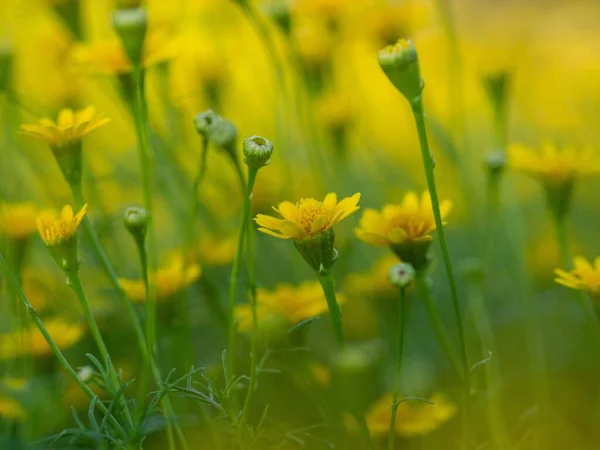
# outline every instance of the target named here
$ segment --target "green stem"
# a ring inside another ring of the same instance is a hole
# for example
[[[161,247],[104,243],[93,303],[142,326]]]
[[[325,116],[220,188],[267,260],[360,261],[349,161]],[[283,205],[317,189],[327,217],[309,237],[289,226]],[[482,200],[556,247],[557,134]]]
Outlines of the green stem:
[[[240,421],[240,429],[242,432],[246,422],[253,395],[256,389],[257,381],[258,326],[257,303],[257,294],[255,260],[254,229],[251,218],[251,209],[248,207],[248,215],[245,217],[247,230],[246,242],[247,246],[247,266],[249,295],[252,317],[252,332],[251,343],[250,366],[250,376],[247,393],[245,398]],[[254,182],[250,185],[251,178],[255,178],[258,169],[249,168],[249,184],[245,193],[245,197],[249,202],[252,197],[252,191]]]
[[[88,397],[92,399],[97,396],[93,392],[82,380],[58,347],[47,330],[43,322],[36,311],[31,304],[23,291],[17,279],[12,272],[2,254],[0,252],[0,265],[4,274],[13,288],[17,293],[23,305],[32,318],[38,329],[48,344],[52,351],[63,367],[71,377]],[[97,402],[97,405],[102,412],[109,415],[109,420],[120,434],[127,439],[127,434],[115,417],[110,412],[103,402]]]
[[[187,230],[186,241],[188,248],[191,248],[194,240],[194,231],[198,213],[199,205],[200,204],[198,196],[198,192],[206,173],[207,165],[207,160],[209,143],[209,139],[205,137],[202,137],[202,148],[199,168],[193,183],[192,193],[190,201],[190,215]]]
[[[235,312],[237,284],[239,275],[240,263],[243,255],[245,235],[248,227],[247,223],[250,213],[251,199],[251,195],[257,175],[257,169],[249,168],[248,173],[248,177],[247,188],[244,192],[250,193],[244,198],[241,222],[239,233],[236,253],[232,264],[232,268],[230,278],[228,307],[228,349],[227,353],[228,359],[229,371],[232,376],[235,374],[235,341],[236,333]],[[243,181],[243,175],[240,168],[238,173]],[[239,167],[238,163],[235,167]]]
[[[365,441],[366,441],[368,450],[372,450],[376,448],[375,447],[369,428],[367,422],[363,413],[355,413],[355,417],[358,423],[360,430],[363,435]]]
[[[329,271],[318,272],[315,273],[321,285],[327,302],[333,328],[337,343],[340,348],[343,348],[344,344],[344,338],[342,324],[341,311],[338,303],[336,297],[333,279]]]
[[[416,278],[416,284],[419,291],[421,301],[434,328],[435,332],[447,358],[453,368],[461,378],[465,375],[461,365],[460,360],[451,342],[447,332],[444,326],[431,296],[430,289],[427,282],[425,273],[419,273]]]
[[[461,349],[461,354],[464,378],[466,392],[470,393],[470,384],[469,369],[465,336],[461,312],[460,303],[458,297],[456,284],[449,252],[446,241],[440,209],[434,174],[433,162],[428,143],[422,102],[422,98],[419,97],[411,102],[411,106],[419,138],[423,163],[428,187],[430,193],[437,234],[440,244],[449,285],[450,289],[456,325],[458,330]]]
[[[395,376],[393,390],[393,397],[392,410],[390,422],[390,427],[388,439],[388,450],[394,450],[395,434],[396,436],[395,426],[397,414],[399,395],[399,388],[401,376],[404,342],[405,330],[407,322],[406,293],[406,287],[402,287],[400,290],[400,304],[398,308],[399,313],[398,322],[398,345],[396,361]]]

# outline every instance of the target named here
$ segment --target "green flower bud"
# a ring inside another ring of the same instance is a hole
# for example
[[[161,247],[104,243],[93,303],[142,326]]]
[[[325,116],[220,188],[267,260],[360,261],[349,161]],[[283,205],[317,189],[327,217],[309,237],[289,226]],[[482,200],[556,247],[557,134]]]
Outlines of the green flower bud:
[[[198,114],[194,118],[194,125],[196,130],[201,136],[205,138],[209,137],[214,127],[222,118],[216,113],[211,109],[205,111]]]
[[[11,80],[12,69],[13,61],[13,48],[9,42],[2,42],[0,45],[0,92],[4,92],[9,88]]]
[[[147,231],[150,217],[146,209],[139,207],[134,206],[126,209],[124,216],[124,225],[132,235],[136,238],[145,238]]]
[[[286,35],[289,35],[291,30],[291,18],[289,0],[273,0],[268,6],[266,12]]]
[[[128,58],[131,63],[136,66],[142,65],[144,44],[147,31],[148,21],[146,8],[135,8],[119,9],[113,13],[113,26],[122,41],[123,47]]]
[[[273,152],[274,147],[267,139],[255,135],[244,140],[243,145],[244,162],[251,168],[259,169],[267,164]]]
[[[413,241],[408,241],[398,244],[390,245],[391,250],[398,256],[401,261],[409,264],[418,272],[424,270],[428,265],[430,261],[429,256],[429,249],[431,244],[431,240],[417,240]]]
[[[294,245],[304,259],[314,271],[321,273],[325,273],[329,271],[338,257],[338,252],[334,249],[335,235],[333,228],[330,228],[318,234],[293,240]]]
[[[396,44],[388,46],[381,50],[378,55],[379,63],[382,69],[392,83],[405,98],[411,103],[420,97],[424,86],[423,80],[421,76],[416,48],[411,40],[400,39]]]
[[[505,153],[501,151],[497,150],[492,150],[486,154],[485,159],[485,164],[487,168],[488,172],[491,176],[498,176],[503,172],[507,165],[507,159]]]
[[[399,263],[394,265],[389,269],[388,276],[389,279],[392,284],[398,287],[403,288],[407,287],[414,279],[416,275],[416,271],[412,265],[408,263]]]
[[[237,130],[235,126],[231,121],[221,118],[211,128],[209,137],[214,145],[216,147],[226,151],[229,155],[235,159],[236,152]]]

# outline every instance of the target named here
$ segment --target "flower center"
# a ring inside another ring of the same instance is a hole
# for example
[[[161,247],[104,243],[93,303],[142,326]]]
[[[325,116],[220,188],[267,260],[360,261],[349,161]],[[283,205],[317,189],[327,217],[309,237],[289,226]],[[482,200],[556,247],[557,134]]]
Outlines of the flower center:
[[[299,211],[298,216],[298,222],[301,227],[308,233],[310,233],[313,222],[316,216],[321,215],[324,213],[323,203],[314,199],[301,199],[296,205]]]

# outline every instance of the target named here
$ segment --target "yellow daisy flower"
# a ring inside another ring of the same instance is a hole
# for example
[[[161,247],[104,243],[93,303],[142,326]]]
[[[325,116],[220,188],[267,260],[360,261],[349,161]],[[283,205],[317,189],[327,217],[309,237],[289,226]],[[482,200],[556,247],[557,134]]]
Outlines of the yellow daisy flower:
[[[0,360],[4,360],[16,358],[26,354],[30,354],[34,356],[43,356],[51,354],[52,352],[45,339],[37,327],[31,327],[23,331],[17,330],[13,332],[0,335]],[[46,328],[60,349],[64,351],[79,341],[85,331],[80,324],[73,324],[59,318],[48,320],[44,322]]]
[[[339,222],[358,210],[357,204],[360,198],[359,192],[338,202],[336,193],[328,193],[322,202],[311,198],[302,199],[296,204],[286,201],[279,204],[277,208],[272,208],[284,218],[279,219],[259,213],[254,220],[259,226],[259,231],[282,239],[300,239],[318,234],[329,229]]]
[[[435,430],[453,417],[456,411],[456,405],[443,395],[438,393],[431,396],[430,400],[433,404],[417,401],[408,401],[402,402],[398,405],[395,429],[397,434],[408,438],[426,434]],[[393,397],[391,393],[387,393],[371,406],[367,412],[365,417],[370,431],[374,438],[389,433],[392,409]]]
[[[285,284],[280,284],[271,291],[264,289],[257,289],[257,312],[259,325],[266,319],[273,317],[282,319],[290,325],[298,323],[309,318],[318,316],[329,310],[320,283],[308,281],[296,286]],[[245,332],[252,329],[252,314],[250,305],[238,305],[235,314],[238,321],[238,331]],[[338,294],[337,299],[340,304],[344,303],[344,298]]]
[[[69,241],[73,240],[84,217],[87,211],[87,204],[85,204],[79,212],[74,215],[73,208],[69,205],[65,205],[59,216],[56,211],[49,211],[42,214],[38,217],[37,222],[38,230],[41,237],[45,244],[50,247],[57,246]]]
[[[38,208],[31,202],[25,203],[15,203],[11,204],[7,203],[0,205],[0,233],[16,239],[22,239],[34,233],[37,229],[37,219],[43,211]]]
[[[201,274],[201,269],[199,265],[195,264],[185,265],[183,255],[175,255],[171,259],[167,266],[158,269],[154,275],[151,275],[155,280],[157,300],[168,300],[175,294],[193,283]],[[135,302],[145,302],[146,298],[146,290],[143,280],[135,280],[120,278],[119,280],[128,297]]]
[[[202,233],[202,238],[199,251],[200,255],[200,259],[204,264],[217,266],[229,264],[233,261],[237,246],[237,235],[233,234],[222,237],[206,232]]]
[[[572,181],[579,178],[600,174],[600,156],[590,148],[578,149],[571,147],[559,148],[549,142],[544,142],[539,152],[525,145],[513,145],[508,149],[509,163],[510,167],[535,178],[546,184],[558,184]]]
[[[357,237],[366,243],[376,246],[388,246],[409,242],[428,241],[432,240],[431,232],[436,230],[435,221],[429,192],[425,191],[422,196],[420,202],[415,192],[410,192],[405,195],[401,204],[388,204],[384,206],[381,212],[371,209],[366,209],[355,232]],[[440,203],[440,210],[443,221],[451,210],[452,203],[447,200]]]
[[[593,295],[600,295],[600,256],[595,258],[593,264],[584,257],[574,257],[574,269],[570,271],[559,269],[555,269],[555,282],[567,287],[588,292]]]
[[[44,118],[40,119],[38,124],[27,124],[21,125],[20,130],[21,134],[40,140],[48,144],[54,149],[58,149],[71,146],[80,142],[83,137],[98,128],[110,122],[110,119],[96,113],[96,109],[91,105],[83,109],[75,111],[69,108],[62,109],[58,115],[57,121],[55,122],[48,118]]]

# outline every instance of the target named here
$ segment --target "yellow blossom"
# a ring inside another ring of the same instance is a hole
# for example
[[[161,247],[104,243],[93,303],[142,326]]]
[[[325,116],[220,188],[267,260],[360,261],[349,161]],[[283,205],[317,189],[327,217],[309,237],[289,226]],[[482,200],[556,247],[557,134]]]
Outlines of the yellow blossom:
[[[398,258],[390,254],[386,255],[378,259],[370,270],[364,273],[356,273],[348,275],[344,282],[344,290],[353,296],[360,297],[370,297],[380,295],[397,295],[397,288],[390,283],[388,273],[391,266],[398,263]]]
[[[237,236],[233,234],[223,237],[219,237],[209,233],[203,233],[202,236],[200,246],[200,252],[201,260],[204,264],[211,265],[223,265],[228,264],[233,260],[237,246]]]
[[[265,318],[274,316],[283,319],[291,325],[298,323],[309,318],[318,316],[329,310],[320,283],[309,281],[296,286],[285,284],[280,284],[272,290],[258,289],[257,294],[257,312],[259,325]],[[238,329],[243,332],[252,329],[252,313],[249,305],[238,305],[235,314],[239,323]],[[341,305],[345,299],[338,294],[336,298]]]
[[[168,300],[176,293],[190,285],[201,275],[201,269],[199,265],[195,264],[185,265],[183,256],[178,254],[173,256],[166,266],[158,269],[154,275],[150,275],[154,280],[156,288],[156,296],[157,300]],[[135,302],[144,302],[146,298],[146,290],[143,280],[133,280],[121,278],[119,280],[128,297]]]
[[[111,120],[96,113],[96,109],[91,105],[83,109],[74,111],[69,108],[62,109],[58,115],[57,121],[55,122],[48,118],[44,118],[40,119],[38,124],[27,124],[21,125],[20,130],[21,134],[43,141],[53,148],[61,148],[70,146],[76,144],[86,135],[109,122]]]
[[[16,400],[8,397],[0,396],[0,417],[7,419],[11,419],[20,422],[25,420],[27,416],[26,412],[22,405]]]
[[[82,221],[87,211],[87,205],[86,203],[76,215],[70,205],[64,206],[59,216],[56,211],[52,211],[46,212],[39,216],[37,223],[39,233],[46,246],[57,246],[73,239],[76,235],[78,228]]]
[[[408,242],[429,241],[433,238],[430,233],[436,229],[431,200],[428,192],[426,190],[419,201],[416,193],[410,192],[405,195],[401,204],[385,204],[381,212],[371,209],[366,209],[355,232],[358,238],[365,242],[375,246],[386,246]],[[442,220],[447,216],[453,204],[449,201],[443,201],[440,205]]]
[[[0,360],[12,359],[26,354],[30,354],[34,356],[42,356],[50,354],[51,350],[42,334],[37,327],[33,326],[25,330],[18,330],[8,333],[0,335]],[[83,327],[79,324],[73,324],[61,319],[57,318],[44,321],[46,329],[57,345],[63,351],[70,347],[79,341],[84,332]]]
[[[557,283],[570,288],[588,292],[594,295],[600,295],[600,256],[595,258],[593,264],[585,258],[580,256],[574,258],[574,269],[570,271],[559,269],[555,269],[555,280]]]
[[[554,184],[567,183],[579,178],[600,174],[600,156],[590,148],[578,149],[571,147],[559,148],[548,141],[541,145],[540,152],[527,146],[521,145],[512,145],[508,151],[510,167],[535,178],[546,184]]]
[[[456,406],[442,394],[434,394],[430,399],[433,404],[416,401],[409,401],[401,402],[398,406],[395,426],[395,430],[398,435],[409,437],[413,437],[426,434],[436,429],[449,420],[456,413]],[[393,399],[392,393],[388,393],[383,396],[369,408],[366,414],[366,419],[370,432],[374,437],[384,435],[389,433]]]
[[[357,205],[361,195],[357,193],[338,202],[336,193],[328,193],[322,202],[311,198],[301,200],[296,204],[286,201],[279,204],[277,208],[272,208],[284,218],[280,219],[269,216],[258,214],[254,220],[259,226],[259,231],[283,239],[299,239],[309,236],[314,236],[330,228],[359,209]]]
[[[16,239],[22,239],[34,233],[37,229],[37,218],[43,212],[31,202],[25,203],[15,203],[11,204],[7,203],[0,205],[0,233]]]

